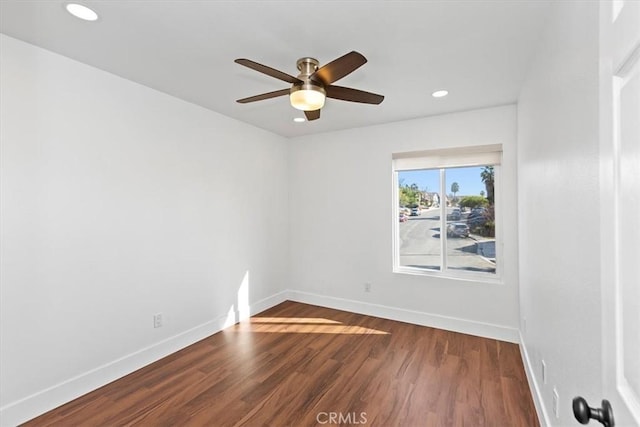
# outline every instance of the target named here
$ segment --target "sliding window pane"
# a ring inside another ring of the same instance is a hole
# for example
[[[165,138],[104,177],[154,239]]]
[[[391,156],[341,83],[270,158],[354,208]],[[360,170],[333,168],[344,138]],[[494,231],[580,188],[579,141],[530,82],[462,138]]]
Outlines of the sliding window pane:
[[[398,192],[400,219],[398,240],[399,254],[399,265],[409,267],[437,270],[441,270],[440,215],[440,170],[415,170],[413,171],[398,171],[398,178],[399,187]]]
[[[491,273],[496,273],[496,250],[494,208],[494,166],[489,166],[473,167],[449,168],[445,170],[445,188],[447,192],[446,201],[447,205],[446,232],[447,244],[446,259],[447,269]]]

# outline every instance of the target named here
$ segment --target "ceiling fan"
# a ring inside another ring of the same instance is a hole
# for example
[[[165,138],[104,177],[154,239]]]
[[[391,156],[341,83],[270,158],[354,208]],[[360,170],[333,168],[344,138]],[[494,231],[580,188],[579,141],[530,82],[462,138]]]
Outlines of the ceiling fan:
[[[320,110],[324,105],[326,97],[346,101],[370,104],[379,104],[384,100],[384,96],[360,90],[335,85],[331,84],[348,75],[367,62],[366,58],[356,51],[352,51],[319,68],[319,61],[314,58],[306,57],[298,59],[297,66],[300,74],[296,77],[272,68],[244,58],[236,59],[234,62],[291,84],[291,88],[279,90],[237,100],[238,103],[248,103],[286,95],[289,95],[291,104],[295,108],[303,111],[308,121],[319,119],[320,115]]]

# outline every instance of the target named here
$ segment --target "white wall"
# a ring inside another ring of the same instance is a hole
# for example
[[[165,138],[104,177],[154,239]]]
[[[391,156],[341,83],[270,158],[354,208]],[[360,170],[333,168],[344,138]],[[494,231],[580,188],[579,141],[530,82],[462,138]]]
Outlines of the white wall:
[[[246,314],[248,303],[258,309],[275,301],[266,299],[285,289],[288,270],[287,143],[284,139],[150,89],[8,37],[1,36],[1,179],[2,215],[0,403],[3,426],[20,422],[218,330],[239,309]],[[164,328],[152,328],[153,313],[164,313]],[[238,292],[244,280],[249,292]]]
[[[601,313],[600,302],[598,111],[598,2],[556,2],[519,100],[518,109],[519,132],[518,141],[520,276],[520,299],[522,322],[523,347],[528,358],[530,375],[547,421],[554,425],[575,425],[570,404],[573,397],[581,394],[591,403],[598,403],[603,396],[589,395],[590,391],[600,390]],[[552,415],[552,392],[554,385],[558,389],[560,400],[560,419]],[[541,359],[546,361],[548,379],[546,385],[541,382]]]
[[[296,138],[291,141],[289,186],[290,190],[291,239],[290,260],[292,298],[299,300],[476,334],[517,341],[518,315],[516,181],[516,106],[493,108],[413,120],[378,126]],[[504,247],[503,254],[504,284],[493,284],[392,273],[392,226],[397,219],[393,216],[391,153],[488,144],[503,144],[504,158],[502,166]],[[372,293],[364,293],[364,282],[372,282]]]

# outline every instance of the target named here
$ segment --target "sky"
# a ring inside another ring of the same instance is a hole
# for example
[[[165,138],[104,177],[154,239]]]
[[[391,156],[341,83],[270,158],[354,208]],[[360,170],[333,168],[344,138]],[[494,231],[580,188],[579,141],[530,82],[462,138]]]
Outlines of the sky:
[[[448,168],[446,171],[446,190],[447,194],[451,194],[451,184],[456,181],[459,186],[459,192],[455,195],[459,196],[474,195],[480,195],[480,191],[487,191],[483,182],[482,182],[480,174],[483,168],[481,167],[465,167],[463,168]],[[431,192],[439,191],[440,186],[439,181],[439,170],[416,170],[414,171],[398,171],[398,178],[400,184],[410,186],[414,183],[417,184],[419,189]]]

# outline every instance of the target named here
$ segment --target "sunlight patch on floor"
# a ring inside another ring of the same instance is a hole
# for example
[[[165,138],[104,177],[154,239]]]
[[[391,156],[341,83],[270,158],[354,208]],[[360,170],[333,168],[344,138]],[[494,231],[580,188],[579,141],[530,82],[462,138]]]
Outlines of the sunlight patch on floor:
[[[388,335],[389,332],[374,329],[355,325],[345,325],[340,322],[324,318],[279,317],[254,317],[235,325],[234,330],[241,332],[272,333],[305,333],[328,334],[367,335]]]
[[[251,323],[255,323],[258,324],[262,323],[291,324],[343,324],[340,322],[324,318],[304,318],[276,317],[254,317],[250,319]]]

